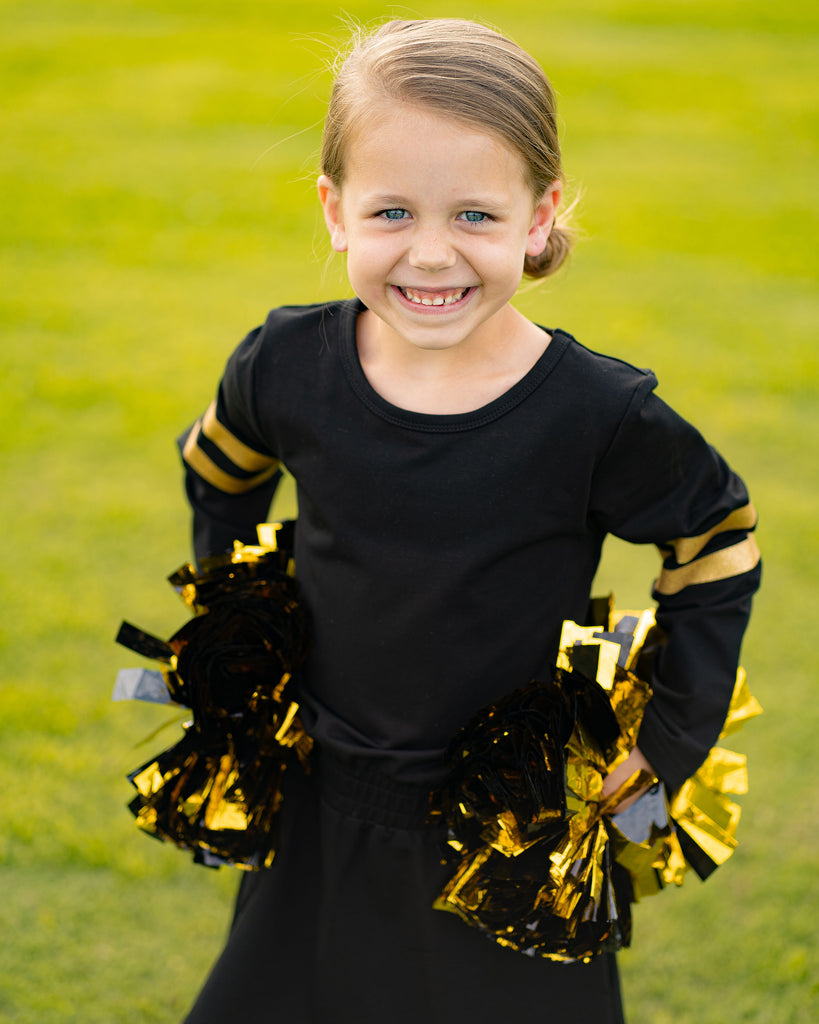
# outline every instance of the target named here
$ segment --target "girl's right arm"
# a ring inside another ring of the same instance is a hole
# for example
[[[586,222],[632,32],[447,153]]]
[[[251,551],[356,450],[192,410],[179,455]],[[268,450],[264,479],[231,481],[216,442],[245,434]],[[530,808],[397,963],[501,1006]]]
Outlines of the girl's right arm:
[[[256,434],[253,410],[255,406],[253,360],[260,329],[251,333],[239,347],[229,361],[216,398],[201,417],[177,440],[185,468],[186,493],[193,511],[193,543],[196,560],[231,550],[235,540],[251,544],[256,542],[256,525],[266,520],[274,493],[282,474],[279,461]]]

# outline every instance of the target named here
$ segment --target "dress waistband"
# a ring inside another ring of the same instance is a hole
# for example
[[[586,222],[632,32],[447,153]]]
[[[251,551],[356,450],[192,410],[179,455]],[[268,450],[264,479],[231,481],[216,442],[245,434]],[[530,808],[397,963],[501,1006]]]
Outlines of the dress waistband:
[[[409,830],[426,828],[430,804],[430,787],[424,784],[400,782],[372,767],[364,761],[354,762],[341,759],[322,749],[313,762],[319,785],[320,797],[326,805],[346,816],[386,827]]]

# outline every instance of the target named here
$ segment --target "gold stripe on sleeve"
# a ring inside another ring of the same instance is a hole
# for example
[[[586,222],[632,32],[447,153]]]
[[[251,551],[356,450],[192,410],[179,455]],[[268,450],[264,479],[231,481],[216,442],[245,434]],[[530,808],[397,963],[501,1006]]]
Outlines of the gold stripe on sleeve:
[[[201,428],[201,421],[197,421],[188,438],[183,450],[184,460],[199,476],[216,488],[228,494],[241,494],[251,490],[272,476],[278,468],[279,464],[276,460],[260,473],[248,478],[238,478],[230,475],[215,464],[197,444]]]
[[[720,533],[732,530],[750,529],[756,525],[757,517],[754,507],[751,503],[735,510],[704,534],[692,537],[679,538],[671,542],[675,555],[676,561],[681,565],[688,563],[698,555],[712,538]]]
[[[233,462],[240,468],[249,472],[258,472],[268,469],[275,460],[270,456],[257,452],[236,438],[216,417],[216,405],[215,400],[207,409],[202,420],[202,433],[223,452]]]
[[[759,549],[753,537],[748,537],[741,542],[703,557],[680,568],[662,571],[655,585],[655,590],[662,595],[674,595],[690,585],[707,583],[729,578],[750,571],[758,564],[760,557]]]

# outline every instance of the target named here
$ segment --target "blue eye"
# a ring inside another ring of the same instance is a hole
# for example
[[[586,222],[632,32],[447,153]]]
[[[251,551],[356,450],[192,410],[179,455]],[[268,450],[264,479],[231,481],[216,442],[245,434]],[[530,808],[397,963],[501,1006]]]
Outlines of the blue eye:
[[[488,220],[489,218],[487,214],[477,211],[469,210],[459,214],[460,218],[470,223],[481,223]]]
[[[401,208],[393,208],[382,211],[381,215],[386,219],[396,221],[404,219],[408,215],[407,211]]]

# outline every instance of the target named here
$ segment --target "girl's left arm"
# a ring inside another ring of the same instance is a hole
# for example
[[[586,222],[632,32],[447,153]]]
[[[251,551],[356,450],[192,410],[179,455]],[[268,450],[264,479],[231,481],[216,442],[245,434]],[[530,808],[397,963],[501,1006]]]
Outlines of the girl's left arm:
[[[742,639],[750,615],[752,598],[760,583],[760,555],[752,533],[758,519],[743,482],[695,429],[652,393],[657,381],[649,374],[638,390],[595,476],[593,505],[602,528],[632,542],[657,544],[664,562],[652,591],[657,603],[657,622],[667,637],[656,656],[652,684],[653,691],[638,738],[638,752],[672,790],[695,772],[720,734],[734,688]]]

